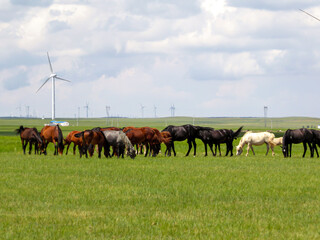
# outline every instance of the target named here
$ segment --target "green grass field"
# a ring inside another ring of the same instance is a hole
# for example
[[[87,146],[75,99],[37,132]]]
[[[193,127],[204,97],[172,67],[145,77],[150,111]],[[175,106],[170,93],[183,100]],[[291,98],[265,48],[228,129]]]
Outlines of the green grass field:
[[[187,149],[187,142],[177,143],[178,157],[165,157],[161,154],[155,158],[146,158],[139,156],[133,160],[127,157],[123,159],[98,159],[96,154],[91,158],[87,159],[72,155],[54,156],[52,146],[48,151],[48,156],[23,155],[19,136],[13,134],[13,130],[22,124],[40,129],[46,120],[1,119],[0,124],[0,239],[319,239],[320,205],[320,163],[318,158],[311,159],[309,149],[306,158],[302,158],[302,145],[293,145],[293,158],[283,159],[280,146],[276,148],[276,156],[265,156],[266,146],[255,147],[256,155],[227,157],[204,157],[204,148],[202,143],[198,140],[197,157],[184,157]],[[229,119],[196,119],[195,125],[237,129],[240,125],[244,125],[245,129],[264,130],[264,119]],[[165,128],[165,123],[178,125],[192,122],[190,118],[166,119],[115,119],[113,124],[156,127],[160,129]],[[273,129],[276,133],[287,128],[297,128],[310,125],[316,126],[319,119],[299,118],[273,119]],[[82,119],[77,126],[71,126],[62,129],[64,134],[75,129],[83,129],[106,125],[105,119]],[[71,125],[77,124],[70,120]]]

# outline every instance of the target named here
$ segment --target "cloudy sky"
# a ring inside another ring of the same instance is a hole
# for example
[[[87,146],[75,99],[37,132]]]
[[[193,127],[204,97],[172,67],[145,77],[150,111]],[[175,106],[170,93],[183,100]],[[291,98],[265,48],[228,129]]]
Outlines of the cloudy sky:
[[[73,82],[56,82],[56,117],[75,117],[80,107],[80,117],[85,117],[84,105],[89,104],[89,117],[100,117],[106,115],[106,106],[110,106],[110,115],[115,116],[142,117],[141,106],[144,106],[143,117],[154,117],[154,109],[156,105],[158,117],[170,116],[170,106],[175,105],[175,116],[215,117],[226,116],[263,116],[263,106],[269,106],[269,117],[298,116],[320,117],[319,91],[320,63],[320,22],[298,10],[303,9],[315,16],[320,17],[320,1],[310,0],[174,0],[1,0],[0,13],[0,116],[25,116],[29,106],[29,114],[38,117],[51,117],[51,83],[47,84],[37,94],[36,92],[50,73],[47,57],[49,51],[54,71],[60,76]]]

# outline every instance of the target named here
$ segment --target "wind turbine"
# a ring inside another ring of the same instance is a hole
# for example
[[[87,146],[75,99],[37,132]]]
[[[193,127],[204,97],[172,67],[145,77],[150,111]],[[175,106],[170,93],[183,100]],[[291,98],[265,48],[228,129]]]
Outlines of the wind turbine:
[[[51,72],[50,76],[49,76],[37,91],[38,92],[51,78],[52,82],[52,120],[56,119],[55,118],[55,81],[56,79],[69,82],[72,82],[70,81],[57,76],[57,74],[53,72],[53,70],[49,55],[48,51],[47,54],[47,55],[50,68]]]
[[[305,11],[301,9],[298,9],[301,11],[315,19],[319,21],[320,21],[320,19]]]

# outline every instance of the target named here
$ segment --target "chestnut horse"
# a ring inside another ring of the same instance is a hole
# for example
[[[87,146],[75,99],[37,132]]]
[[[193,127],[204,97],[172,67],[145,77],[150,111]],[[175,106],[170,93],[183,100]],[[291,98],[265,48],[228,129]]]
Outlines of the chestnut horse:
[[[76,147],[77,146],[78,146],[80,155],[81,158],[82,156],[82,145],[83,143],[82,138],[78,138],[74,136],[76,134],[81,132],[79,131],[71,131],[64,140],[64,145],[67,145],[66,155],[68,154],[68,150],[70,146],[71,143],[74,143],[73,150],[73,155],[75,155]]]
[[[49,142],[51,142],[53,143],[55,148],[54,155],[58,155],[58,153],[62,155],[63,153],[64,148],[63,139],[63,135],[59,125],[55,125],[57,126],[46,126],[42,128],[40,135],[43,141],[43,151],[45,155],[47,154],[46,150]]]
[[[21,125],[19,129],[16,129],[17,134],[20,134],[21,141],[24,154],[28,143],[29,143],[29,154],[31,154],[33,143],[35,146],[35,155],[36,153],[37,155],[39,147],[41,149],[43,142],[41,138],[39,133],[36,128],[25,128]]]
[[[87,152],[89,151],[89,156],[92,157],[94,153],[95,145],[98,145],[98,157],[101,158],[101,152],[103,147],[105,147],[106,143],[106,142],[105,138],[103,134],[100,130],[102,128],[95,128],[91,130],[86,130],[76,134],[74,136],[78,138],[82,138],[83,145],[82,146],[82,154],[85,154],[87,158],[88,156]],[[106,147],[103,154],[107,157]]]
[[[145,144],[146,150],[145,157],[148,156],[149,150],[151,148],[153,152],[153,156],[157,156],[155,155],[160,151],[156,149],[156,144],[159,144],[163,142],[169,142],[169,140],[162,137],[160,131],[156,129],[154,129],[150,127],[143,127],[139,128],[131,127],[124,127],[123,131],[127,136],[133,145],[141,144]]]

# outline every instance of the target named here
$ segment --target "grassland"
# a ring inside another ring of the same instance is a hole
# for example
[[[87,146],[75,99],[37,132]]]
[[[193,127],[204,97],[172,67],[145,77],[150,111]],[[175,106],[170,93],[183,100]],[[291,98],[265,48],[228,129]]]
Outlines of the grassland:
[[[0,127],[0,239],[7,239],[319,239],[320,205],[320,163],[318,158],[302,158],[302,145],[294,146],[292,159],[284,159],[279,148],[276,148],[276,157],[264,156],[266,147],[256,147],[256,156],[218,157],[204,157],[203,143],[198,142],[197,157],[184,157],[186,150],[186,143],[177,143],[178,157],[168,157],[146,158],[139,156],[135,159],[98,159],[96,155],[90,160],[71,155],[54,157],[52,148],[47,156],[23,155],[18,136],[11,134],[19,125],[42,127],[45,120],[2,119]],[[242,125],[248,128],[258,130],[263,129],[264,125],[263,119],[196,119],[195,124],[235,129]],[[189,123],[194,119],[180,118],[178,119],[120,119],[112,125],[152,126],[162,129],[165,124],[180,124]],[[316,125],[319,119],[289,119],[273,120],[273,130]],[[63,128],[64,134],[72,129],[82,129],[106,125],[105,119],[80,120],[79,125]],[[71,125],[77,124],[70,120]]]

